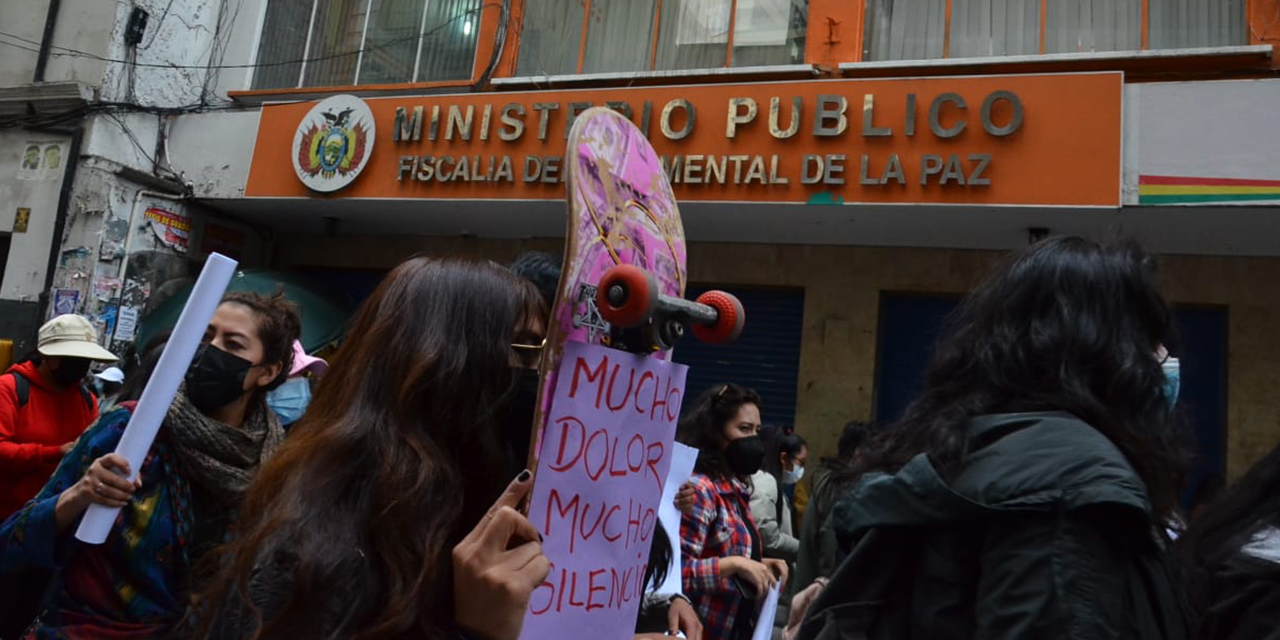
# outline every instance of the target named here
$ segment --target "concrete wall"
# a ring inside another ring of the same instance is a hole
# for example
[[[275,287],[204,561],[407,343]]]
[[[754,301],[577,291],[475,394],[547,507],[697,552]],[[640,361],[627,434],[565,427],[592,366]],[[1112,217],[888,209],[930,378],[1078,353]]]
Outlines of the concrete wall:
[[[111,35],[121,12],[127,15],[127,3],[98,0],[62,0],[52,40],[52,45],[76,50],[77,54],[56,48],[46,64],[45,81],[76,81],[94,87],[101,86],[107,63],[93,58],[112,57]],[[8,0],[0,4],[0,24],[3,30],[31,42],[17,42],[26,49],[38,49],[43,37],[48,8],[48,0]],[[37,53],[6,45],[0,45],[0,87],[32,83]]]
[[[848,420],[872,417],[880,292],[963,293],[979,281],[1001,253],[979,251],[787,245],[694,244],[689,251],[690,281],[722,284],[792,286],[806,289],[796,420],[797,427],[821,455],[833,452],[840,427]],[[1227,305],[1229,314],[1227,467],[1229,475],[1236,478],[1280,440],[1280,336],[1270,320],[1280,314],[1280,293],[1273,284],[1280,271],[1280,259],[1183,256],[1168,256],[1161,263],[1168,299],[1178,303]],[[283,236],[276,245],[279,266],[322,266],[353,269],[385,269],[416,253],[470,255],[506,262],[524,249],[562,251],[561,242],[382,236]]]
[[[70,138],[10,129],[0,131],[0,232],[12,233],[10,252],[0,285],[0,299],[35,301],[44,290],[48,257],[54,232],[59,193],[64,177]],[[26,231],[14,232],[14,224],[19,208],[29,209]],[[34,160],[40,164],[33,170],[28,162],[27,150],[34,147],[39,150]],[[52,147],[57,148],[49,159],[58,166],[50,168],[44,152]]]
[[[174,118],[170,127],[169,159],[172,168],[192,183],[195,194],[203,198],[218,199],[243,198],[258,128],[259,110],[200,113]]]

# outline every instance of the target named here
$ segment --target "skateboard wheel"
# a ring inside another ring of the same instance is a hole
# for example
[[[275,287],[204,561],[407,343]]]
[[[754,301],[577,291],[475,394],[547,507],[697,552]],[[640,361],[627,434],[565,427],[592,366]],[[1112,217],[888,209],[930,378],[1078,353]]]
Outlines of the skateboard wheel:
[[[598,309],[603,319],[613,325],[628,328],[639,326],[652,316],[657,307],[659,296],[657,282],[653,275],[647,271],[633,265],[616,265],[605,272],[598,284],[596,298]]]
[[[723,344],[736,340],[741,333],[744,324],[745,314],[741,302],[733,295],[723,291],[713,290],[704,293],[697,298],[697,302],[715,309],[718,315],[716,323],[710,324],[693,324],[691,328],[693,332],[701,341],[712,344]]]

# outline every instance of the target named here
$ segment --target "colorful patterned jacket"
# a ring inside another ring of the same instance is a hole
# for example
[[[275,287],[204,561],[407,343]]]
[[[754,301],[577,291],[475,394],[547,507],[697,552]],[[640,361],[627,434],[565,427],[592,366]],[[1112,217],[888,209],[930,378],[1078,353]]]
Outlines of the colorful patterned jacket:
[[[758,535],[750,514],[750,486],[739,480],[714,480],[703,474],[695,474],[691,480],[695,487],[695,497],[692,511],[681,518],[682,581],[685,594],[691,599],[703,625],[703,636],[708,640],[731,640],[735,621],[740,616],[754,617],[753,602],[745,600],[731,581],[720,576],[719,559],[733,556],[752,557],[753,537]]]
[[[56,570],[41,616],[25,637],[29,639],[120,640],[162,637],[180,620],[187,607],[190,566],[188,542],[193,523],[190,484],[176,468],[162,437],[157,440],[141,469],[141,486],[132,502],[122,509],[104,545],[87,545],[74,539],[75,524],[56,534],[54,510],[59,494],[76,483],[94,460],[114,450],[131,415],[131,407],[118,407],[104,414],[79,440],[38,495],[0,525],[0,574],[44,568]]]

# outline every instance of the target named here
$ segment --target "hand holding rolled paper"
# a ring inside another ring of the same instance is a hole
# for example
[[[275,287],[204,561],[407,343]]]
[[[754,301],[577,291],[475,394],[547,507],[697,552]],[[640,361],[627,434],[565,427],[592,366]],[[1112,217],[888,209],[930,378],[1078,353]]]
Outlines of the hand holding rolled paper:
[[[138,473],[174,398],[212,317],[237,267],[236,261],[214,252],[209,256],[135,409],[115,452],[124,458],[133,472]],[[89,506],[76,532],[77,539],[90,544],[100,544],[106,540],[120,508],[94,503]]]

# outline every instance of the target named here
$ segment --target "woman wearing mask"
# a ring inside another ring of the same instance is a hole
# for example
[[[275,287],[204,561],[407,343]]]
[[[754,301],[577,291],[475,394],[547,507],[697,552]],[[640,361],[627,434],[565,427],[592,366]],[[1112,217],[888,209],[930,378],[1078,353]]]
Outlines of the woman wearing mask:
[[[693,508],[682,516],[681,538],[684,591],[693,601],[708,640],[741,640],[750,638],[763,597],[777,582],[786,582],[787,568],[785,561],[763,558],[761,538],[750,513],[750,477],[761,468],[766,449],[758,434],[760,426],[760,398],[753,390],[725,383],[701,393],[678,425],[677,441],[700,450],[693,480],[695,491]]]
[[[1184,560],[1189,584],[1187,590],[1196,619],[1193,636],[1198,640],[1251,640],[1280,638],[1280,446],[1277,446],[1222,495],[1205,506],[1177,542]]]
[[[784,559],[789,563],[796,561],[799,545],[793,529],[794,510],[793,505],[794,488],[803,476],[808,450],[806,442],[787,427],[770,425],[763,428],[761,435],[766,451],[762,468],[752,476],[751,513],[762,539],[764,557]]]
[[[1170,313],[1158,287],[1153,262],[1134,244],[1105,245],[1079,238],[1049,238],[1012,257],[963,302],[928,371],[925,387],[900,421],[860,449],[854,472],[864,472],[838,502],[832,517],[841,548],[849,554],[812,605],[798,632],[802,640],[824,637],[826,633],[937,640],[990,638],[1179,640],[1186,637],[1186,623],[1174,583],[1164,527],[1176,510],[1181,476],[1180,441],[1171,416],[1177,393],[1164,369],[1163,344],[1171,339]]]
[[[293,365],[285,382],[269,393],[266,402],[286,429],[301,418],[311,400],[313,387],[328,368],[328,363],[323,359],[307,355],[300,341],[295,341],[292,346],[293,356]]]
[[[261,462],[272,454],[284,437],[282,429],[263,401],[267,391],[281,382],[290,364],[290,345],[299,334],[299,321],[292,305],[281,298],[240,292],[227,295],[217,308],[179,392],[170,407],[156,441],[138,474],[114,451],[134,408],[130,401],[104,415],[76,444],[39,495],[0,527],[0,562],[5,570],[43,567],[56,570],[41,616],[27,633],[27,638],[153,638],[169,633],[185,611],[198,567],[208,551],[223,541],[238,511],[241,497]],[[83,545],[72,538],[77,523],[90,503],[123,508],[112,531],[103,545]]]
[[[521,370],[536,358],[538,321],[545,312],[534,288],[495,264],[465,260],[414,258],[393,269],[357,313],[332,367],[321,381],[313,401],[277,456],[265,466],[247,495],[237,539],[220,554],[220,570],[200,606],[194,626],[197,638],[473,638],[516,640],[531,593],[550,571],[535,528],[515,510],[528,492],[531,474],[523,470],[511,484],[507,472],[525,458],[509,446],[507,432],[517,423],[527,438],[532,425],[533,401],[520,390]]]

